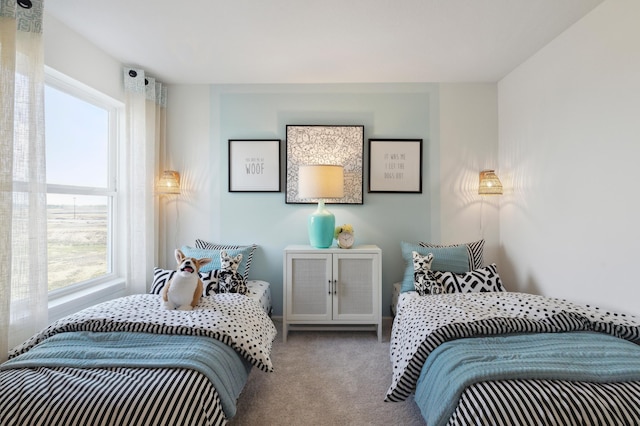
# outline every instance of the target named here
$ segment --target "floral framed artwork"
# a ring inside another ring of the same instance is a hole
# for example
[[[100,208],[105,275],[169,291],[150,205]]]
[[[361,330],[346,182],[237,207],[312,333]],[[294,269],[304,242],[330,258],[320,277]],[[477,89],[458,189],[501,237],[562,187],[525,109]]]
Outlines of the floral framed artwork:
[[[229,140],[228,153],[229,162],[228,167],[229,181],[228,188],[229,192],[281,192],[281,171],[280,150],[281,140],[259,139],[248,140],[244,139]]]
[[[364,142],[364,125],[286,125],[286,203],[312,203],[312,200],[303,200],[298,197],[298,168],[302,165],[326,164],[343,166],[344,172],[344,197],[337,200],[327,201],[327,204],[363,204],[363,164]]]
[[[422,193],[422,139],[369,139],[369,182],[368,193]]]

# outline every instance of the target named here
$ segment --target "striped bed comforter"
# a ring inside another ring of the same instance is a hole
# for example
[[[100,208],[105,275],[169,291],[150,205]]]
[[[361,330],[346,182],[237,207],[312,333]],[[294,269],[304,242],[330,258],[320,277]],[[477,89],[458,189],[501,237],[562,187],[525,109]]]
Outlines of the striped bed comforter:
[[[391,357],[393,368],[393,378],[385,401],[402,401],[415,392],[415,399],[429,425],[446,424],[456,425],[477,424],[554,424],[571,425],[640,424],[640,372],[626,364],[621,377],[612,377],[610,381],[603,374],[599,381],[580,376],[579,368],[576,376],[554,375],[543,365],[521,371],[512,371],[513,376],[505,375],[491,362],[482,374],[474,373],[475,378],[452,396],[456,401],[429,401],[429,394],[444,392],[444,387],[432,388],[435,376],[442,365],[436,365],[436,371],[428,371],[434,361],[428,356],[441,352],[440,347],[456,340],[464,353],[462,339],[481,336],[522,335],[544,339],[544,333],[567,333],[567,348],[575,355],[576,363],[572,362],[570,353],[564,361],[574,366],[589,356],[582,352],[580,343],[569,337],[574,332],[589,332],[613,336],[634,343],[630,350],[629,358],[640,357],[640,321],[634,317],[606,312],[594,307],[578,305],[562,300],[520,293],[495,293],[447,294],[421,297],[413,294],[403,294],[393,326],[391,341]],[[453,413],[449,410],[440,419],[431,415],[437,411],[443,411],[443,405],[454,406]],[[594,365],[585,362],[585,373],[593,374]],[[515,357],[521,356],[512,347],[508,351]],[[468,361],[460,357],[459,362],[465,365]],[[491,369],[501,374],[488,374]],[[607,368],[600,367],[600,374]]]
[[[219,392],[205,373],[191,368],[155,366],[151,368],[115,365],[101,368],[83,368],[66,366],[6,369],[0,370],[0,425],[111,425],[116,424],[139,425],[221,425],[226,423],[228,418],[224,411]],[[9,364],[50,338],[66,333],[84,332],[95,333],[148,333],[160,335],[200,336],[221,342],[233,348],[240,363],[249,364],[267,372],[273,370],[270,354],[276,331],[272,322],[258,304],[240,294],[217,294],[203,298],[194,311],[168,311],[163,308],[159,296],[145,294],[125,297],[97,305],[57,321],[15,349],[10,354]],[[226,380],[247,380],[241,375]],[[234,374],[229,370],[218,370],[220,374]]]

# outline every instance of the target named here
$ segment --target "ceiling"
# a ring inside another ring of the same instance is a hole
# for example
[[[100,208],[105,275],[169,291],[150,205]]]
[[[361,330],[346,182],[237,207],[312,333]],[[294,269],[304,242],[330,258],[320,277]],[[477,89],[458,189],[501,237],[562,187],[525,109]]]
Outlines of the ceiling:
[[[124,64],[141,67],[165,83],[179,84],[409,82],[496,82],[593,9],[604,0],[260,0],[45,0],[45,11]]]

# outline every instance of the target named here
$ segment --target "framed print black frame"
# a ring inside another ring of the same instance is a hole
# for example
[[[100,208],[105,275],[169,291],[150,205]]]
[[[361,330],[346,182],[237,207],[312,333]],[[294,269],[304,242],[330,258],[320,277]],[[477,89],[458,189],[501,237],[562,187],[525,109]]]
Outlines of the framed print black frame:
[[[281,192],[281,159],[280,153],[281,139],[234,139],[229,141],[228,150],[228,173],[229,179],[228,188],[229,192]]]
[[[369,139],[369,159],[368,192],[373,193],[422,193],[422,139]]]
[[[298,197],[298,168],[302,165],[326,164],[343,166],[344,172],[344,198],[328,201],[327,204],[363,204],[363,164],[364,142],[364,125],[286,125],[286,204],[303,204],[313,203],[313,200],[303,200]]]

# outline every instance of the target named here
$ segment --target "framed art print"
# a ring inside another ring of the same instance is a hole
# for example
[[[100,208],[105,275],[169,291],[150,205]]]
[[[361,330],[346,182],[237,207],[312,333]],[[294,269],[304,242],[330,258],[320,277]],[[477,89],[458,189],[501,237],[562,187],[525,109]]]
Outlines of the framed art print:
[[[364,125],[286,125],[286,203],[312,203],[312,200],[304,200],[298,197],[298,171],[300,165],[342,165],[344,172],[344,197],[336,200],[326,201],[332,204],[363,204],[363,163],[364,141]]]
[[[422,193],[422,139],[369,139],[369,187],[368,192],[393,193]]]
[[[280,150],[281,140],[255,139],[257,140],[229,140],[229,192],[281,192],[281,173]]]

